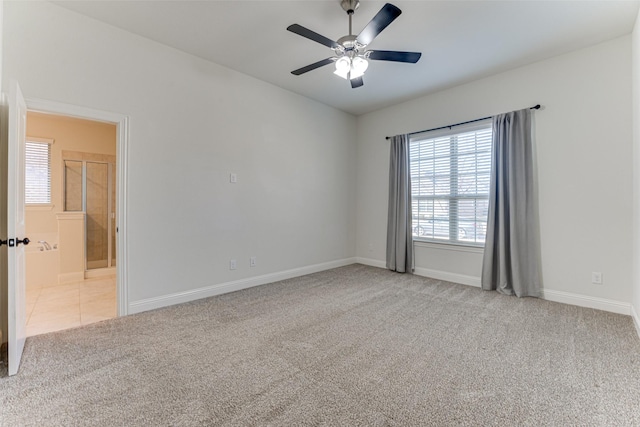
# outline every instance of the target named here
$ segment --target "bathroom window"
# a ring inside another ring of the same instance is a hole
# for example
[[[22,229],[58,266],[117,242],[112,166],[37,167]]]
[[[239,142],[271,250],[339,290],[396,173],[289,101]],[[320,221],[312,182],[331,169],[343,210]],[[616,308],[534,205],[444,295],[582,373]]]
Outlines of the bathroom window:
[[[54,140],[35,138],[27,138],[25,145],[25,203],[29,205],[51,205],[51,145]]]

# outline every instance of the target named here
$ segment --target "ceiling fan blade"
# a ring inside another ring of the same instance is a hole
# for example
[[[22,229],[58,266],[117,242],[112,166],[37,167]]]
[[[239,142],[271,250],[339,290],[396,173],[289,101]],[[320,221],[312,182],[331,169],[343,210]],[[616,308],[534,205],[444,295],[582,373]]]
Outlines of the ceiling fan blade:
[[[421,58],[421,53],[417,52],[388,51],[378,50],[379,51],[371,51],[367,58],[374,60],[393,61],[397,62],[416,63]]]
[[[377,35],[381,32],[402,13],[399,8],[387,2],[383,7],[361,32],[356,39],[361,45],[367,45],[371,43]]]
[[[332,57],[331,58],[327,58],[293,71],[291,73],[295,75],[300,75],[318,68],[329,64],[334,62],[336,58]]]
[[[362,77],[358,77],[350,80],[352,89],[353,88],[357,88],[363,86],[364,82]]]
[[[289,31],[331,48],[338,48],[340,44],[330,39],[315,32],[297,24],[293,24],[286,28]]]

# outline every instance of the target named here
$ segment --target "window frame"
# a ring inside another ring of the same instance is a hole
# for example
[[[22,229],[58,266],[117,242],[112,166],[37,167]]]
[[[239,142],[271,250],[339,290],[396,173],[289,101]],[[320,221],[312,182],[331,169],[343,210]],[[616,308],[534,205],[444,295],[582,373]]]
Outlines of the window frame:
[[[25,139],[25,207],[30,210],[36,209],[47,209],[53,207],[53,193],[52,188],[53,182],[52,171],[52,159],[53,155],[52,150],[52,145],[54,144],[55,140],[51,138],[44,138],[27,136]],[[27,177],[26,174],[27,161],[26,156],[26,144],[44,144],[48,145],[48,176],[49,180],[48,185],[48,193],[49,203],[31,203],[27,201],[26,186]]]
[[[448,215],[446,222],[449,229],[449,235],[447,239],[434,237],[416,236],[414,232],[414,213],[412,208],[411,223],[411,230],[413,242],[424,244],[444,245],[454,247],[466,247],[480,249],[484,248],[486,241],[486,233],[484,241],[478,242],[459,240],[455,236],[459,231],[460,214],[456,214],[452,222],[451,212],[458,212],[458,202],[463,199],[471,199],[476,200],[480,199],[487,200],[487,210],[488,212],[489,194],[477,193],[461,197],[451,190],[457,188],[459,175],[456,170],[455,177],[449,172],[449,193],[445,195],[418,196],[412,191],[411,200],[412,206],[416,200],[416,196],[423,200],[431,200],[444,199],[448,201],[447,211]],[[489,183],[490,181],[492,138],[492,117],[462,125],[440,128],[436,130],[417,133],[409,136],[409,152],[412,153],[412,145],[420,141],[449,137],[466,133],[487,130],[491,131],[490,142],[488,149],[489,153]],[[450,141],[449,169],[457,169],[458,152],[453,153],[457,148],[454,141]],[[410,165],[412,165],[411,156],[410,157]],[[472,151],[476,154],[480,151]],[[410,175],[412,167],[410,166]]]

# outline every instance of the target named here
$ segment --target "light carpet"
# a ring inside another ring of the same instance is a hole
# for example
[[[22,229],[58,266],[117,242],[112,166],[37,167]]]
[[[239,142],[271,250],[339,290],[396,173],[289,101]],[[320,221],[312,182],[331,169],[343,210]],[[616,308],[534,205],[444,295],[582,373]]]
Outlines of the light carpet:
[[[253,425],[436,426],[621,426],[640,425],[640,343],[630,317],[530,298],[518,299],[470,287],[358,265],[350,266],[87,326],[27,339],[22,366],[17,376],[7,378],[5,366],[0,372],[0,426],[249,426]]]

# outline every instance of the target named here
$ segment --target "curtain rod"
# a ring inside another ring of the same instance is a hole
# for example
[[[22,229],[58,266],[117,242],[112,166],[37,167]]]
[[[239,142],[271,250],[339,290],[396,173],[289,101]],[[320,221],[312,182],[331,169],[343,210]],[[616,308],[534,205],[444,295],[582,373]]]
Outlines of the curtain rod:
[[[481,118],[463,122],[445,126],[443,126],[431,129],[413,132],[406,134],[408,135],[412,135],[427,132],[443,129],[444,129],[471,123],[489,119],[493,117],[494,116],[489,116],[487,117]],[[541,104],[537,104],[529,109],[536,109],[536,110],[541,108]],[[392,138],[388,136],[384,138],[388,140]]]

